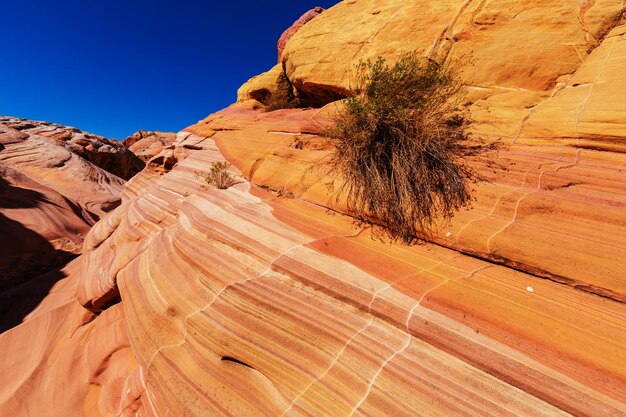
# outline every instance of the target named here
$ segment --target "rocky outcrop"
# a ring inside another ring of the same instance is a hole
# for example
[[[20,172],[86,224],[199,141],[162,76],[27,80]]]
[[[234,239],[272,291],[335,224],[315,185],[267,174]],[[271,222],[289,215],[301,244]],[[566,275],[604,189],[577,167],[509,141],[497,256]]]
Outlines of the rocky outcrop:
[[[608,0],[588,2],[523,1],[512,4],[506,1],[457,0],[436,5],[398,0],[381,3],[370,1],[341,2],[308,23],[292,36],[282,55],[286,75],[301,97],[313,105],[323,105],[345,95],[351,88],[353,66],[360,61],[384,56],[392,60],[404,51],[416,51],[432,58],[472,63],[463,67],[462,72],[467,84],[482,97],[507,94],[506,102],[520,101],[520,108],[533,103],[524,103],[532,94],[534,104],[552,95],[546,91],[564,90],[573,100],[570,109],[555,102],[555,109],[560,109],[562,120],[575,120],[580,106],[583,119],[597,113],[589,104],[602,103],[602,88],[595,89],[610,82],[593,83],[597,74],[619,74],[620,46],[611,47],[609,42],[597,53],[598,59],[589,76],[578,70],[584,60],[609,36],[619,38],[620,29],[612,31],[623,19],[623,2]],[[577,77],[593,78],[568,84],[569,79],[577,73]],[[593,99],[584,100],[593,84]],[[600,71],[606,59],[606,67]]]
[[[122,143],[127,148],[135,155],[145,162],[147,162],[155,156],[161,153],[166,148],[170,147],[176,139],[176,134],[171,132],[147,131],[141,130],[126,138]]]
[[[80,207],[80,215],[90,222],[114,208],[119,202],[119,193],[125,181],[143,169],[144,163],[125,147],[121,143],[83,132],[78,129],[47,122],[39,122],[10,117],[0,117],[0,164],[38,183],[55,191]]]
[[[0,116],[0,135],[3,145],[9,144],[16,145],[24,142],[28,143],[38,140],[42,141],[43,146],[55,146],[77,155],[106,171],[125,180],[129,179],[143,169],[144,164],[131,152],[119,142],[85,132],[73,127],[69,127],[49,122],[35,121],[14,117]],[[43,165],[61,164],[62,158],[56,161],[52,156],[49,161],[42,162]],[[55,155],[60,153],[55,151]],[[10,152],[9,148],[6,153]]]
[[[462,63],[475,136],[500,143],[495,171],[481,160],[471,162],[486,180],[476,185],[473,209],[459,212],[427,245],[406,246],[372,239],[369,230],[355,227],[340,196],[329,194],[328,178],[321,162],[329,152],[319,135],[337,109],[334,103],[318,109],[293,109],[262,113],[251,99],[217,113],[179,133],[175,142],[124,187],[122,205],[99,221],[85,239],[84,253],[61,272],[66,275],[25,323],[0,336],[0,413],[21,416],[45,414],[44,405],[54,403],[58,415],[392,416],[438,415],[615,416],[626,415],[626,283],[623,276],[626,242],[626,162],[621,141],[626,132],[619,102],[610,113],[600,103],[617,103],[624,80],[616,75],[624,38],[621,2],[401,2],[344,1],[308,23],[292,37],[285,50],[287,73],[296,88],[321,104],[332,95],[350,89],[344,78],[354,61],[345,57],[392,56],[419,38],[431,57],[459,56],[473,50],[475,65]],[[202,178],[214,162],[227,159],[239,183],[225,190],[210,189]]]
[[[496,90],[502,88],[544,91],[553,88],[562,76],[573,74],[585,58],[600,42],[610,28],[618,23],[623,13],[623,4],[612,0],[591,2],[529,1],[518,2],[494,1],[488,2],[457,0],[434,6],[418,2],[389,1],[384,4],[366,1],[343,2],[330,9],[296,33],[287,46],[283,56],[288,76],[296,88],[319,95],[325,90],[330,92],[350,90],[349,72],[355,62],[380,56],[395,57],[399,52],[416,50],[427,56],[442,59],[447,57],[456,61],[468,60],[471,64],[463,67],[464,78],[469,85]],[[332,36],[339,30],[344,36]]]
[[[305,13],[297,20],[287,29],[282,33],[277,43],[278,57],[277,63],[282,63],[282,55],[287,43],[298,30],[311,20],[323,12],[325,10],[321,7],[315,7]]]
[[[125,181],[113,173],[128,177],[139,171],[144,164],[119,143],[83,132],[77,129],[56,124],[0,116],[0,305],[0,329],[4,330],[13,326],[40,301],[54,281],[50,277],[80,252],[83,239],[93,223],[120,203],[120,193]],[[36,277],[51,271],[48,276],[41,279]],[[39,283],[38,287],[28,281],[35,280]]]
[[[298,31],[307,23],[324,11],[322,7],[316,7],[305,13],[295,22],[288,29],[283,32],[277,43],[278,53],[278,63],[273,68],[266,72],[257,76],[253,77],[240,87],[237,93],[237,102],[244,102],[250,100],[254,100],[266,106],[266,110],[273,110],[273,107],[280,106],[281,102],[286,104],[295,97],[295,92],[285,73],[284,66],[282,59],[282,53],[287,43],[293,36]]]
[[[392,2],[381,8],[370,2],[343,2],[316,18],[294,35],[285,52],[287,72],[293,85],[306,84],[314,96],[322,97],[330,85],[332,91],[348,91],[347,76],[353,62],[382,54],[390,59],[419,39],[431,48],[421,50],[427,56],[453,59],[465,79],[475,135],[501,144],[500,160],[507,171],[493,173],[483,168],[483,176],[490,180],[478,185],[474,210],[459,213],[451,224],[445,226],[437,238],[438,243],[621,301],[626,301],[626,287],[621,277],[622,263],[615,261],[623,256],[623,183],[621,154],[626,133],[626,115],[619,92],[626,87],[619,77],[625,29],[623,5],[614,2],[574,3],[529,2],[518,10],[503,8],[499,2],[469,2],[461,3],[449,20],[439,13],[453,6],[438,6],[437,16],[412,10],[419,5]],[[234,145],[227,152],[235,155],[244,171],[254,164],[258,180],[276,188],[287,188],[296,195],[303,193],[318,204],[329,206],[327,192],[317,190],[310,171],[294,162],[310,160],[298,149],[273,152],[272,159],[278,159],[297,170],[286,178],[276,174],[281,163],[263,166],[265,153]],[[282,146],[285,135],[268,133],[273,130],[300,138],[324,122],[323,114],[330,109],[324,109],[300,123],[300,129],[286,128],[289,124],[254,115],[254,123],[269,124],[266,129],[256,127],[269,147]],[[213,125],[230,132],[218,132],[217,139],[250,123],[237,110],[224,117],[212,117],[190,130],[197,134],[211,133]],[[348,30],[345,36],[333,36],[337,24],[349,29],[359,21],[360,29]],[[527,46],[514,48],[509,43],[523,32]],[[441,20],[441,25],[421,25],[422,19]],[[613,190],[599,199],[598,191],[606,186]],[[571,43],[580,38],[581,45],[574,47],[563,40],[569,36]],[[562,226],[562,218],[572,219],[572,228]],[[541,76],[531,67],[541,62]],[[513,58],[509,54],[533,57],[529,59]],[[512,67],[504,62],[509,58],[516,63]],[[316,142],[315,136],[307,135],[308,142]],[[296,68],[289,71],[290,58]],[[567,62],[573,63],[566,69],[560,67]],[[460,56],[472,57],[463,61]]]
[[[250,79],[237,90],[237,102],[245,102],[249,100],[254,100],[265,105],[274,94],[286,93],[285,88],[291,90],[291,86],[287,82],[281,64],[278,64],[268,71]]]

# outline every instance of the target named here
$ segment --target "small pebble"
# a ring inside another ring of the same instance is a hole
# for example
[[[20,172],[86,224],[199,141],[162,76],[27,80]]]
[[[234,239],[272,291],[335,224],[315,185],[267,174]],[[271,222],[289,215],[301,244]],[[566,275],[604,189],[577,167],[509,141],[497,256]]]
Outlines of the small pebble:
[[[447,232],[449,233],[446,233],[445,237],[448,238],[453,234],[451,232]]]
[[[527,291],[532,293],[533,291],[534,293],[534,288],[530,286],[529,285],[526,289]]]

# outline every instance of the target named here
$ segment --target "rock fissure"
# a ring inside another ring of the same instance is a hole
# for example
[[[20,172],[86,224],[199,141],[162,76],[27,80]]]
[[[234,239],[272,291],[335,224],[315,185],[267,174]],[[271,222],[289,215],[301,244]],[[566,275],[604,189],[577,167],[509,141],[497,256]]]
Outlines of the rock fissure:
[[[508,228],[515,223],[518,215],[520,205],[525,198],[532,194],[538,192],[541,188],[541,183],[543,176],[548,170],[548,169],[541,171],[539,175],[536,188],[533,190],[525,193],[519,198],[518,198],[514,207],[513,214],[510,221],[504,225],[490,236],[487,240],[486,244],[488,253],[492,253],[491,243],[493,239],[502,233]]]
[[[431,59],[437,60],[439,62],[445,62],[449,54],[451,48],[454,41],[452,38],[452,33],[456,24],[458,20],[464,12],[470,5],[474,0],[467,0],[461,7],[452,20],[448,26],[442,32],[438,39],[434,43],[428,56]],[[450,44],[444,52],[443,56],[441,56],[441,49],[444,42],[445,41],[449,42]]]
[[[160,347],[151,357],[146,368],[146,373],[149,373],[152,364],[157,355],[161,353],[165,349],[181,346],[186,343],[189,333],[188,323],[189,319],[196,315],[201,313],[210,308],[220,296],[230,288],[237,285],[243,285],[253,280],[265,277],[272,271],[276,262],[291,251],[305,246],[313,242],[306,242],[294,246],[286,250],[273,259],[265,270],[261,274],[239,281],[231,283],[225,286],[204,306],[187,315],[183,320],[183,325],[185,330],[181,341],[177,343]],[[358,235],[346,235],[346,237],[355,236],[359,236]],[[307,281],[302,283],[307,285]]]
[[[595,5],[596,1],[594,0],[581,0],[579,4],[579,9],[577,17],[583,30],[585,33],[587,44],[587,48],[592,48],[599,43],[598,39],[592,33],[585,22],[585,15],[589,9]]]
[[[422,304],[422,303],[430,293],[442,287],[450,282],[452,278],[446,278],[444,281],[436,285],[423,293],[420,298],[417,302],[409,311],[405,324],[406,328],[406,332],[411,335],[410,327],[410,323],[414,313]],[[465,279],[473,277],[477,273],[493,266],[494,265],[484,265],[472,271],[467,275],[459,279]]]
[[[607,63],[610,59],[612,54],[615,47],[616,42],[613,42],[608,52],[596,77],[590,87],[587,95],[584,99],[579,105],[576,112],[575,117],[574,131],[577,136],[579,131],[578,131],[581,114],[583,113],[588,102],[593,92],[594,87],[596,86],[601,77],[604,72]],[[578,135],[578,144],[580,139]]]
[[[367,307],[368,312],[372,313],[372,307],[378,297],[380,293],[390,289],[399,282],[416,277],[421,274],[432,271],[438,267],[452,260],[463,257],[463,254],[458,253],[448,258],[445,258],[431,266],[420,270],[407,276],[402,276],[396,280],[388,283],[375,292],[370,302]]]
[[[288,407],[282,412],[281,417],[282,417],[293,408],[300,398],[306,395],[306,394],[312,387],[326,376],[334,367],[340,359],[344,352],[356,338],[372,326],[374,322],[374,316],[370,316],[369,321],[360,329],[354,334],[350,338],[342,347],[339,351],[334,357],[330,364],[322,374],[314,379],[296,396]]]
[[[383,371],[388,364],[390,362],[399,355],[403,353],[407,349],[408,349],[412,341],[413,337],[410,333],[408,339],[405,345],[400,349],[396,351],[382,363],[382,364],[371,379],[369,384],[365,393],[358,403],[354,407],[348,415],[347,417],[352,417],[358,410],[366,400],[370,394],[377,379]]]

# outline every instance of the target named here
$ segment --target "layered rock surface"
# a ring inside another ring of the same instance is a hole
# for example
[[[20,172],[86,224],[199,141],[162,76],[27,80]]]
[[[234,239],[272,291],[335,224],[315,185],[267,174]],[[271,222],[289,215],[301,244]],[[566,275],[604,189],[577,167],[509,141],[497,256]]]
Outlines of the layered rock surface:
[[[28,280],[65,264],[79,253],[85,235],[98,218],[115,208],[120,202],[120,194],[125,180],[143,168],[143,163],[119,143],[72,128],[56,124],[9,117],[0,117],[0,291],[1,311],[0,328],[4,330],[12,321],[16,310],[21,311],[32,305],[27,299],[37,300],[53,280],[49,277],[38,281],[39,289],[33,284],[25,284]],[[19,290],[21,283],[26,286]]]
[[[47,122],[41,122],[9,117],[0,117],[0,163],[52,189],[79,205],[86,217],[97,217],[109,211],[118,204],[120,191],[125,181],[143,169],[144,163],[119,142],[111,140],[73,128]]]
[[[466,84],[489,96],[510,93],[506,101],[512,104],[529,94],[573,88],[578,99],[574,108],[559,107],[564,120],[579,112],[583,119],[598,113],[617,116],[624,113],[619,103],[611,104],[611,111],[606,113],[602,107],[594,111],[593,104],[602,105],[602,88],[594,88],[607,82],[593,83],[595,79],[619,74],[621,50],[618,42],[624,30],[617,29],[623,22],[624,2],[613,0],[585,1],[557,1],[457,0],[442,3],[420,2],[359,0],[341,2],[304,26],[291,38],[282,55],[287,77],[303,96],[323,102],[331,101],[334,94],[343,94],[351,89],[353,66],[360,61],[384,56],[392,59],[404,51],[416,51],[440,60],[448,58],[460,63]],[[583,83],[568,83],[574,74],[590,79]],[[597,64],[588,65],[596,60],[589,54],[602,55]],[[534,103],[551,94],[535,96]],[[593,75],[579,70],[588,67]],[[594,95],[594,99],[585,99],[588,94]],[[615,37],[616,45],[608,39]],[[605,47],[595,51],[603,42]]]
[[[60,402],[59,410],[68,415],[271,415],[528,415],[619,415],[625,412],[624,389],[626,305],[435,245],[407,247],[372,240],[367,230],[355,229],[350,219],[299,198],[282,198],[243,181],[225,191],[206,187],[197,174],[223,158],[212,139],[181,133],[177,146],[188,154],[168,173],[158,177],[148,171],[133,179],[125,189],[124,205],[96,225],[87,238],[84,254],[65,271],[68,276],[26,323],[0,337],[1,344],[18,363],[27,364],[42,381],[67,381],[62,358],[94,352],[76,365],[73,401]],[[0,410],[38,410],[30,398],[49,398],[43,384],[16,379],[14,365],[3,362],[2,385],[20,394],[6,398]],[[36,326],[59,326],[53,314],[69,314],[76,319],[41,337],[55,355],[32,358],[22,344]],[[116,338],[101,347],[97,341],[113,330]],[[126,325],[104,330],[114,316]],[[86,324],[91,314],[77,303],[103,314]],[[111,293],[119,291],[121,303],[111,305]],[[130,344],[136,363],[127,355]]]
[[[476,185],[474,206],[443,225],[433,244],[410,247],[371,239],[369,230],[355,227],[341,201],[327,191],[328,178],[320,162],[329,151],[318,136],[336,109],[334,104],[318,109],[259,112],[254,101],[234,105],[179,133],[172,149],[166,149],[124,187],[122,205],[97,223],[86,238],[83,254],[62,272],[66,276],[25,323],[0,336],[0,415],[45,415],[45,402],[54,403],[59,415],[188,416],[416,416],[626,416],[626,241],[626,161],[621,140],[626,134],[626,121],[618,103],[625,80],[617,75],[624,37],[621,2],[385,2],[358,0],[340,3],[303,26],[287,44],[284,55],[288,77],[301,94],[321,104],[332,94],[344,93],[352,58],[390,54],[423,40],[427,56],[456,56],[472,50],[474,64],[464,66],[476,136],[503,143],[496,158],[505,169],[491,170],[477,160],[474,165],[489,180]],[[240,183],[224,191],[211,188],[201,179],[213,162],[226,158]]]
[[[147,162],[155,156],[161,153],[166,148],[170,147],[173,143],[176,137],[176,134],[171,132],[147,131],[142,130],[135,133],[124,140],[122,144],[134,154],[145,162]]]
[[[282,33],[277,43],[278,55],[278,62],[281,63],[282,61],[282,55],[284,50],[287,43],[299,29],[303,27],[307,23],[314,18],[324,11],[324,9],[320,7],[315,7],[305,13],[291,26]]]

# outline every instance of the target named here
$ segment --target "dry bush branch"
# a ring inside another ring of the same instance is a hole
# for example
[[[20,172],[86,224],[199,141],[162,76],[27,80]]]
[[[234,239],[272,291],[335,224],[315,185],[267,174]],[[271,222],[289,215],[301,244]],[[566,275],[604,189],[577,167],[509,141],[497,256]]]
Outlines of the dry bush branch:
[[[227,189],[237,183],[237,179],[228,170],[231,166],[230,162],[224,161],[212,162],[209,172],[207,174],[197,173],[197,175],[201,178],[210,186],[219,189]]]
[[[348,208],[359,221],[383,226],[392,239],[413,243],[432,234],[438,221],[451,219],[456,211],[471,204],[471,183],[479,177],[466,161],[466,157],[480,154],[484,148],[482,143],[471,140],[466,130],[468,123],[467,112],[462,105],[461,85],[451,67],[420,58],[416,53],[406,53],[392,66],[387,65],[384,59],[362,63],[357,67],[357,93],[345,100],[344,107],[335,117],[334,124],[323,133],[335,149],[327,161],[332,176],[339,181],[338,195],[346,195]]]

